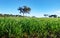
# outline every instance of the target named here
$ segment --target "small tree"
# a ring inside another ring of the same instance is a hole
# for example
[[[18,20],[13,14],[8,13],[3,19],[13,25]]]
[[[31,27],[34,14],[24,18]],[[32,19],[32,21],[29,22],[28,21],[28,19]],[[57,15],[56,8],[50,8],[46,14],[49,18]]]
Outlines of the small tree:
[[[48,17],[52,17],[57,18],[57,15],[51,15]]]
[[[17,9],[21,12],[19,13],[23,13],[23,17],[25,13],[29,13],[31,10],[31,8],[26,6],[22,6],[24,7],[20,7]]]
[[[49,15],[48,14],[44,14],[45,17]]]

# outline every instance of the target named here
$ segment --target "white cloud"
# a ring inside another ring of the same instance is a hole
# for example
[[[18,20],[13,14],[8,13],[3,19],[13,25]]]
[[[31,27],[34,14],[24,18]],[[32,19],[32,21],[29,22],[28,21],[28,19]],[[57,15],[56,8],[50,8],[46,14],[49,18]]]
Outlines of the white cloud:
[[[59,10],[54,13],[59,16],[60,16],[60,10]]]
[[[60,16],[60,10],[56,10],[52,12],[52,14],[56,14],[56,15]]]
[[[60,10],[53,10],[46,13],[45,11],[46,14],[51,15],[55,15],[60,16]]]
[[[53,15],[55,15],[60,16],[60,10],[51,10],[53,11],[45,12],[36,13],[30,14],[25,15],[28,16],[33,16],[40,17],[44,17],[44,14]]]

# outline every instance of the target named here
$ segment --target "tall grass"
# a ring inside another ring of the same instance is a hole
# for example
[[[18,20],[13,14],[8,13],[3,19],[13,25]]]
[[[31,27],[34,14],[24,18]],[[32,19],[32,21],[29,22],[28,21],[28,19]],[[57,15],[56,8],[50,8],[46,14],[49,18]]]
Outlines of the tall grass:
[[[60,18],[21,18],[23,17],[19,18],[18,17],[16,18],[10,18],[6,17],[8,18],[0,18],[0,38],[4,37],[5,35],[5,38],[60,38]]]

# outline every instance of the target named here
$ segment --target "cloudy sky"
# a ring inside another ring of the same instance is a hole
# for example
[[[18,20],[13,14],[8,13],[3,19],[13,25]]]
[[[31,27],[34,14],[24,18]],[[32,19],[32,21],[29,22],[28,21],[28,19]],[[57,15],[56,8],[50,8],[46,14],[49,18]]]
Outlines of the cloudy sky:
[[[31,10],[30,14],[25,14],[26,16],[30,16],[43,17],[44,14],[49,14],[47,15],[55,14],[59,16],[60,16],[60,0],[0,0],[0,13],[3,14],[16,14],[14,15],[19,14],[20,14],[18,10],[17,10],[19,6],[21,7],[26,5],[27,6],[31,8]]]

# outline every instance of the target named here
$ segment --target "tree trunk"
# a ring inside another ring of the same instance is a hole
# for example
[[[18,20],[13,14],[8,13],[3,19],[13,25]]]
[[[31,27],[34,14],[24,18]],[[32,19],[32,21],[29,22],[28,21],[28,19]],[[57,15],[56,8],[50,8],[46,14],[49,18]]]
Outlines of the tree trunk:
[[[23,12],[23,16],[24,18],[24,14]]]

